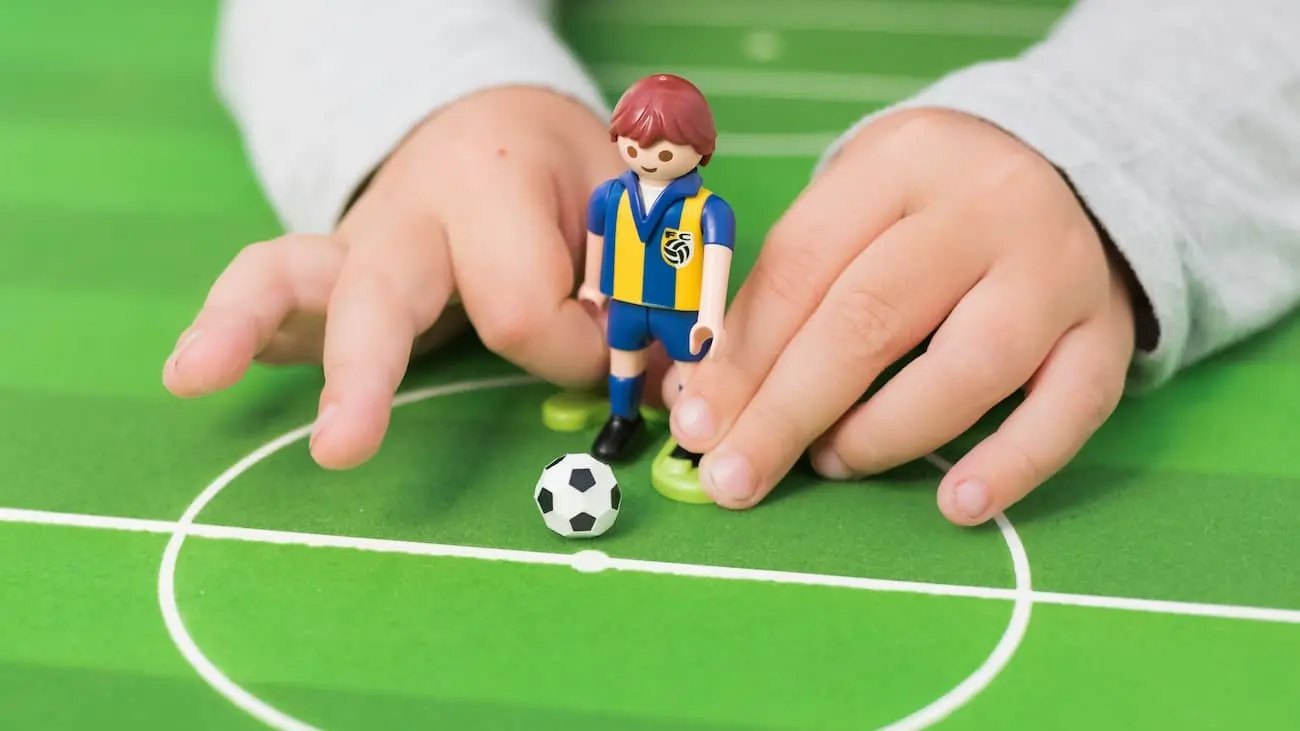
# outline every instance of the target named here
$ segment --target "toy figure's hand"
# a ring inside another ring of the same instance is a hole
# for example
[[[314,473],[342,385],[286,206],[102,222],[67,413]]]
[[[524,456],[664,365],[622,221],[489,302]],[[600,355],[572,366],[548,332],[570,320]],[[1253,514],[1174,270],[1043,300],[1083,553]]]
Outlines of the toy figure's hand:
[[[579,301],[590,304],[598,312],[604,309],[607,299],[606,295],[597,286],[584,283],[579,289],[578,294]]]
[[[709,358],[715,357],[722,345],[724,329],[720,322],[700,320],[691,328],[689,342],[690,352],[694,355],[699,353],[706,343],[711,340]]]
[[[292,235],[246,247],[216,281],[202,309],[164,368],[164,384],[176,395],[200,396],[235,384],[254,360],[270,363],[323,363],[326,378],[311,448],[317,462],[338,469],[362,463],[377,450],[388,425],[392,397],[404,375],[413,351],[430,348],[468,321],[489,348],[536,375],[563,385],[587,385],[606,375],[608,357],[601,327],[571,295],[585,250],[585,207],[592,188],[624,168],[608,141],[604,122],[573,101],[539,89],[503,89],[478,93],[445,108],[417,127],[388,159],[331,236]]]
[[[1034,151],[994,127],[958,113],[929,110],[888,115],[862,130],[774,227],[727,318],[734,341],[720,357],[701,364],[672,410],[672,430],[685,448],[707,454],[701,465],[702,484],[719,504],[734,508],[753,506],[767,494],[810,445],[813,464],[826,477],[841,478],[878,473],[936,450],[969,428],[994,405],[1025,386],[1028,397],[992,435],[963,457],[942,480],[937,494],[940,511],[958,525],[980,524],[1019,500],[1065,465],[1118,405],[1134,346],[1133,313],[1123,265],[1110,260],[1094,226],[1061,175]],[[933,332],[928,348],[864,403],[858,403],[871,383]]]

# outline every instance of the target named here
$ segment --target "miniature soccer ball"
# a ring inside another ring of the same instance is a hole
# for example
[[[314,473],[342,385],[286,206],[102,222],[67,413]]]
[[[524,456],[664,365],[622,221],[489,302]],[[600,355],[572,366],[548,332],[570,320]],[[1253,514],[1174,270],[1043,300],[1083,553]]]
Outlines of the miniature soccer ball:
[[[543,471],[534,490],[534,501],[548,528],[562,536],[572,538],[588,538],[603,535],[616,522],[621,501],[620,490],[611,467],[587,454],[566,454],[554,460]]]

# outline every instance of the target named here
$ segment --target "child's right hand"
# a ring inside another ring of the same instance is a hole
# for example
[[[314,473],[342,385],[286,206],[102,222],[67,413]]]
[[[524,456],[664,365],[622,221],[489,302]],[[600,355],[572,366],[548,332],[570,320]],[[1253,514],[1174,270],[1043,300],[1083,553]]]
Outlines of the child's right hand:
[[[323,363],[325,382],[310,450],[318,463],[341,469],[362,463],[377,451],[388,425],[391,402],[414,350],[428,349],[468,318],[488,348],[528,371],[558,384],[591,384],[607,373],[607,354],[601,327],[572,295],[583,257],[585,205],[591,189],[623,168],[602,121],[573,101],[539,89],[500,89],[465,98],[427,119],[399,146],[331,235],[290,235],[246,247],[215,282],[204,305],[164,367],[164,384],[177,396],[200,396],[235,385],[252,363]]]

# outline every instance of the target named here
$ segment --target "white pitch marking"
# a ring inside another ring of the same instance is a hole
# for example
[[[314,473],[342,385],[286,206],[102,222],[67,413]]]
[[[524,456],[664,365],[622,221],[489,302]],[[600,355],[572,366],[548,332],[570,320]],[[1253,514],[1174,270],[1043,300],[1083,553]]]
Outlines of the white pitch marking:
[[[310,434],[311,424],[291,431],[253,451],[221,474],[199,494],[183,514],[165,549],[159,572],[158,587],[159,602],[168,632],[183,656],[208,684],[242,710],[272,727],[289,731],[319,731],[310,725],[271,706],[231,680],[204,655],[186,628],[180,615],[175,592],[175,571],[180,550],[199,513],[230,483],[249,468],[291,443],[304,439]],[[999,525],[1012,556],[1016,583],[1011,620],[990,656],[968,677],[946,694],[917,712],[894,724],[891,728],[912,730],[926,727],[946,717],[977,694],[999,673],[1022,639],[1032,606],[1028,559],[1012,525],[999,514]],[[515,376],[450,384],[411,392],[394,399],[393,408],[421,400],[482,389],[538,382],[535,377]],[[577,567],[581,570],[598,568],[605,561],[594,554],[586,554]],[[610,559],[608,563],[616,569],[620,562]],[[497,556],[501,556],[500,549],[490,549]]]
[[[1300,624],[1300,611],[1283,609],[1229,605],[1076,594],[1056,592],[1034,592],[1035,603],[1130,611],[1171,615],[1176,615],[1295,624]]]
[[[1003,513],[993,516],[1012,555],[1015,584],[1012,616],[1003,635],[990,655],[978,669],[945,695],[918,711],[886,727],[887,731],[900,731],[926,728],[945,719],[985,689],[1002,671],[1014,655],[1027,631],[1034,602],[1028,558],[1022,542],[1013,526]],[[946,463],[938,454],[928,456]]]
[[[138,532],[168,534],[179,530],[179,523],[172,521],[55,512],[40,510],[13,508],[0,508],[0,522],[52,526],[88,528],[129,532]]]
[[[922,729],[945,718],[984,689],[1006,666],[1025,634],[1036,593],[1032,589],[1027,555],[1015,529],[1002,513],[994,517],[1012,554],[1016,585],[1013,590],[953,586],[718,567],[633,560],[612,559],[600,551],[585,551],[572,555],[374,539],[368,539],[197,524],[195,518],[216,495],[247,469],[289,444],[309,436],[310,424],[264,444],[221,474],[199,494],[177,522],[69,514],[0,507],[0,521],[171,534],[160,567],[157,592],[166,628],[181,654],[209,685],[246,713],[275,728],[296,731],[318,731],[314,727],[267,704],[232,681],[205,657],[186,629],[175,600],[175,572],[178,555],[187,535],[258,542],[511,561],[570,566],[579,571],[623,570],[723,578],[780,581],[892,591],[945,588],[918,592],[1013,600],[1012,619],[991,654],[978,669],[949,692],[914,714],[890,725],[889,729]],[[448,394],[537,382],[534,377],[516,376],[450,384],[403,394],[394,400],[394,407]],[[1179,603],[1119,600],[1115,608],[1175,613]],[[1048,602],[1100,607],[1108,606],[1104,597],[1092,598],[1061,594],[1043,594]],[[1300,623],[1300,611],[1250,609],[1249,618]],[[945,470],[950,466],[940,455],[928,455],[927,460]],[[1200,604],[1194,613],[1204,616],[1223,616]]]
[[[168,633],[183,657],[210,686],[234,705],[265,724],[284,731],[318,731],[316,728],[282,712],[261,700],[230,679],[205,656],[186,628],[178,607],[175,589],[175,574],[177,561],[187,533],[197,515],[219,491],[247,468],[286,445],[310,435],[311,426],[306,426],[288,433],[264,445],[248,455],[223,473],[198,496],[183,514],[164,551],[157,584],[157,592],[161,613]]]
[[[755,18],[762,18],[765,25],[783,30],[805,30],[910,35],[928,38],[956,37],[983,37],[1040,39],[1063,14],[1061,9],[972,2],[933,2],[919,3],[914,0],[867,0],[791,3],[780,0],[719,0],[701,4],[694,0],[656,0],[652,2],[624,1],[586,4],[578,19],[589,22],[616,24],[633,24],[637,26],[741,28],[749,27]]]
[[[312,726],[275,708],[235,683],[204,655],[186,628],[180,613],[175,592],[175,576],[177,560],[188,531],[201,511],[230,483],[249,468],[288,445],[305,438],[310,434],[311,424],[289,432],[253,451],[221,474],[200,493],[181,516],[178,532],[173,533],[165,549],[159,571],[158,584],[159,604],[168,633],[182,655],[210,686],[237,707],[269,726],[284,731],[319,731]],[[500,378],[475,380],[444,385],[412,392],[394,400],[394,407],[423,398],[431,398],[482,389],[536,382],[536,378],[525,376],[512,376]]]
[[[544,565],[570,565],[577,570],[615,570],[653,574],[808,585],[886,592],[1010,601],[1015,599],[1015,590],[1007,588],[882,579],[795,572],[611,558],[598,551],[586,551],[571,555],[552,553],[321,534],[193,523],[183,529],[188,536],[203,539],[391,553],[417,556],[461,558]],[[1031,593],[1035,604],[1069,606],[1159,614],[1291,624],[1300,624],[1300,610],[1097,595],[1035,590]],[[0,523],[8,523],[81,528],[167,535],[183,531],[180,522],[0,507]]]
[[[589,549],[580,551],[572,556],[571,563],[572,568],[583,573],[599,573],[611,568],[614,564],[610,556],[599,550]]]
[[[615,558],[611,560],[611,568],[618,570],[676,576],[806,585],[897,593],[976,598],[1014,599],[1014,590],[922,582],[786,571],[770,569],[757,569]]]
[[[613,558],[598,550],[588,549],[568,554],[386,539],[367,538],[197,523],[183,524],[179,522],[62,513],[0,507],[0,523],[18,523],[168,534],[178,534],[210,540],[321,548],[328,548],[429,557],[463,558],[529,564],[568,566],[579,571],[593,573],[608,570],[698,578],[794,584],[898,593],[1010,600],[1016,597],[1013,589],[973,586],[724,566]]]

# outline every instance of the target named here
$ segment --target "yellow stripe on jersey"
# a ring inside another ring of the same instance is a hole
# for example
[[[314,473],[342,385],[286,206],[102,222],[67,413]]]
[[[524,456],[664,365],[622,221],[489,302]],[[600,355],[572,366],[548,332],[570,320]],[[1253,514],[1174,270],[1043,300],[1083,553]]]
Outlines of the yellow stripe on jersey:
[[[640,240],[633,215],[628,191],[624,190],[619,203],[615,232],[613,290],[612,295],[614,299],[632,303],[641,303],[643,294],[645,251],[645,243]]]
[[[701,188],[698,194],[685,199],[682,206],[678,231],[684,233],[689,232],[694,250],[688,262],[676,270],[675,297],[675,310],[696,311],[700,306],[703,277],[704,245],[702,230],[702,216],[705,202],[712,193],[706,189]]]

